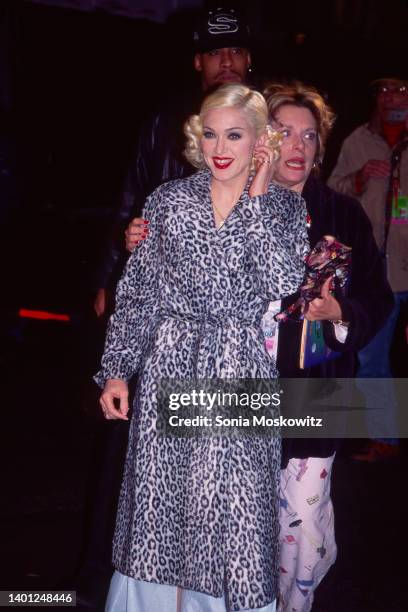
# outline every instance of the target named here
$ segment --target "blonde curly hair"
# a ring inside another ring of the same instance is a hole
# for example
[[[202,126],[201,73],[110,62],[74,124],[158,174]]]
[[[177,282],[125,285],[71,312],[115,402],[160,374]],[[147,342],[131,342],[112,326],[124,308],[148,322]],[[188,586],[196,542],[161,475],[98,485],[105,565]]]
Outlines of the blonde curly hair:
[[[276,120],[276,115],[278,111],[282,106],[289,105],[306,108],[311,112],[316,121],[317,128],[318,144],[316,155],[316,162],[321,163],[324,154],[327,138],[335,120],[335,114],[319,92],[314,87],[306,85],[299,81],[295,81],[290,83],[282,83],[272,82],[267,85],[263,92],[265,97],[269,112],[270,120]]]
[[[266,102],[262,94],[242,84],[233,83],[222,85],[204,99],[200,109],[200,115],[191,115],[184,125],[184,133],[186,137],[186,145],[183,153],[187,160],[195,167],[201,169],[206,166],[201,149],[201,141],[203,134],[203,125],[202,120],[206,113],[212,109],[230,107],[241,109],[245,112],[249,123],[254,127],[257,138],[266,132],[268,136],[267,145],[272,148],[275,161],[279,156],[279,147],[281,140],[279,133],[271,128],[268,122],[268,110]]]

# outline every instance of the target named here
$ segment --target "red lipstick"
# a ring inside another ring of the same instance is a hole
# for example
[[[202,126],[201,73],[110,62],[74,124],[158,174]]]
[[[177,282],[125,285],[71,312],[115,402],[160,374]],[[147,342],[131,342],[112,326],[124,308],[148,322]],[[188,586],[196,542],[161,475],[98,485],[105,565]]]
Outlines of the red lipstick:
[[[214,165],[217,169],[225,169],[229,167],[233,161],[233,159],[232,158],[220,157],[212,157]]]

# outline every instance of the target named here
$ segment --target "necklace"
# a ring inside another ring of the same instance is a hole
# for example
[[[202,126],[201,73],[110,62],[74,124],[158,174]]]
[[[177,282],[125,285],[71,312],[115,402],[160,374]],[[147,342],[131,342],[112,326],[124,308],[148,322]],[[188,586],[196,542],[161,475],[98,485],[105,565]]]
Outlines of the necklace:
[[[212,205],[214,210],[218,215],[221,220],[217,230],[220,230],[224,225],[231,214],[237,206],[241,201],[242,196],[246,189],[244,188],[243,192],[234,193],[233,203],[236,196],[238,198],[228,211],[226,215],[222,214],[219,209],[214,200],[215,200],[214,195],[211,190],[210,196]]]
[[[226,217],[223,216],[216,205],[214,201],[212,201],[213,206],[215,210],[218,214],[221,219],[221,222],[218,228],[219,229],[221,229],[225,223],[226,221]]]

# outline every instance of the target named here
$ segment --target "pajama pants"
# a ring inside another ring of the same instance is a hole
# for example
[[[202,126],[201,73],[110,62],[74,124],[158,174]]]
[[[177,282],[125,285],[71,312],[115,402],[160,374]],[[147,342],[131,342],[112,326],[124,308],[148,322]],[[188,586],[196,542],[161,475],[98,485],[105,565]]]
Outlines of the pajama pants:
[[[332,466],[335,454],[330,457],[324,458],[290,459],[286,469],[281,471],[280,516],[280,543],[281,547],[280,566],[280,591],[278,612],[307,612],[311,610],[315,590],[335,560],[337,551],[334,534],[334,522],[333,507],[330,496],[330,485]]]

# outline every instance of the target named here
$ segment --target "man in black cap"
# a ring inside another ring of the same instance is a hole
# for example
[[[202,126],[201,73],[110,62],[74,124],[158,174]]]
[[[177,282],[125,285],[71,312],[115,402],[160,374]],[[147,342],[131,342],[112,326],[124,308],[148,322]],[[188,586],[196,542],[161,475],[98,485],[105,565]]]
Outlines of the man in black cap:
[[[249,30],[238,11],[232,8],[215,8],[203,13],[197,21],[193,36],[194,51],[194,67],[200,76],[200,94],[166,101],[166,107],[142,125],[137,147],[113,221],[110,240],[98,276],[96,284],[98,288],[94,306],[98,318],[105,313],[107,306],[107,295],[113,291],[122,270],[126,256],[124,247],[123,232],[130,219],[140,214],[147,196],[162,183],[173,179],[186,177],[194,171],[181,154],[184,147],[183,125],[188,116],[195,112],[199,107],[202,95],[210,89],[227,82],[244,82],[251,65],[251,58],[249,50]],[[142,233],[142,224],[137,225]]]
[[[196,52],[194,59],[195,70],[201,73],[201,82],[203,91],[226,82],[242,82],[245,78],[246,73],[250,66],[250,54],[248,50],[249,42],[249,30],[247,25],[243,23],[235,9],[215,9],[208,12],[208,19],[199,24],[194,33],[194,41]]]

